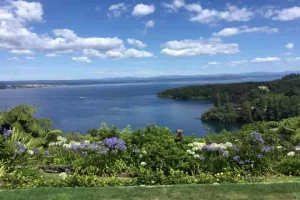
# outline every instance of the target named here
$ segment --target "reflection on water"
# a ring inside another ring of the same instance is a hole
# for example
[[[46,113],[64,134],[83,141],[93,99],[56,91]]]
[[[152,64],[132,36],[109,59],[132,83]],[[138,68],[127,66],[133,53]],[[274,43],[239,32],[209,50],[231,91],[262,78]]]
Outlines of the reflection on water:
[[[246,124],[244,123],[227,123],[215,121],[207,121],[201,120],[204,128],[207,129],[208,132],[212,132],[219,133],[223,131],[224,130],[231,132],[238,130],[244,125]]]

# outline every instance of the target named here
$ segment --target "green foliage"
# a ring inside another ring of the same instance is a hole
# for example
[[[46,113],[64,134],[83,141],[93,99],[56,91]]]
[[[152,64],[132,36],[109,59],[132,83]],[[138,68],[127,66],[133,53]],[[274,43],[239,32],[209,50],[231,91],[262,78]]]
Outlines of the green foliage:
[[[278,172],[285,175],[300,176],[300,159],[288,158],[286,158],[279,162],[279,163],[276,167]]]

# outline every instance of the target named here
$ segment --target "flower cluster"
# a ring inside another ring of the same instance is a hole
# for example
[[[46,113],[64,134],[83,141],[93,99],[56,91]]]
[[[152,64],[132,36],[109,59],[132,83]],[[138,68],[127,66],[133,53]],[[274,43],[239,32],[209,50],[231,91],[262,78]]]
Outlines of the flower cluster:
[[[27,150],[26,146],[22,144],[19,142],[16,143],[17,149],[17,153],[19,153],[20,154],[26,152],[24,151],[28,151]]]
[[[260,133],[256,132],[252,132],[249,134],[251,134],[253,138],[253,142],[264,143],[264,141]]]
[[[107,138],[104,140],[103,140],[102,144],[106,147],[113,151],[124,150],[126,150],[127,146],[126,148],[126,143],[122,140],[121,140],[116,137],[111,137],[113,138]]]
[[[292,157],[296,154],[294,153],[296,152],[292,151],[288,153],[287,152],[287,156]]]
[[[6,138],[7,138],[14,132],[11,130],[7,130],[3,132],[5,133],[2,135]]]
[[[263,147],[261,150],[261,152],[266,153],[267,153],[272,150],[274,149],[274,147],[266,146],[267,147]]]
[[[57,142],[51,142],[50,141],[49,146],[60,146],[66,143],[67,141],[67,139],[61,136],[58,136],[57,138]]]
[[[84,141],[78,142],[74,141],[70,141],[69,144],[63,144],[63,146],[65,149],[75,151],[75,152],[81,150],[85,149],[94,150],[100,150],[100,148],[101,148],[99,144],[95,142],[94,143],[90,143],[90,141],[86,140]]]
[[[295,146],[295,150],[298,151],[300,151],[300,146]]]

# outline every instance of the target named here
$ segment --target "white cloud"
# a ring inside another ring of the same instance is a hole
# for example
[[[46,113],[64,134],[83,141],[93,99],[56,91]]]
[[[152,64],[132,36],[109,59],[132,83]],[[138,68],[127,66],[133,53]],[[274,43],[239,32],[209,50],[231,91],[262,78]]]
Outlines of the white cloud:
[[[96,50],[92,49],[87,49],[83,50],[83,54],[87,56],[92,56],[97,57],[103,59],[109,58],[114,59],[118,59],[137,58],[148,58],[153,57],[153,54],[149,52],[145,51],[141,51],[134,49],[127,49],[123,47],[123,48],[111,50],[106,52],[102,53]]]
[[[186,4],[184,0],[174,0],[170,2],[172,3],[163,3],[163,5],[167,10],[169,12],[176,12],[180,9],[183,8],[189,12],[190,14],[190,21],[194,22],[203,23],[208,23],[220,21],[222,20],[227,21],[248,21],[252,19],[254,15],[254,13],[247,8],[246,7],[242,8],[238,8],[238,7],[233,5],[227,4],[224,10],[220,11],[213,9],[205,9],[199,4],[194,3],[190,4]]]
[[[25,58],[28,60],[34,60],[35,58],[36,57],[31,57],[29,56]]]
[[[293,49],[294,48],[294,44],[293,43],[289,43],[285,45],[285,48],[289,49]]]
[[[135,16],[145,16],[151,14],[155,12],[155,7],[154,5],[138,4],[134,7],[134,8],[132,12],[132,15]]]
[[[147,46],[147,45],[140,41],[132,38],[128,39],[127,38],[127,43],[131,45],[135,46],[139,48],[146,48]]]
[[[151,20],[149,20],[149,21],[145,23],[145,27],[147,28],[151,28],[155,26],[155,21]]]
[[[74,40],[78,37],[77,36],[72,30],[64,29],[55,29],[54,28],[53,33],[56,35],[54,36],[61,37],[67,40],[67,41]]]
[[[54,53],[49,53],[51,54],[47,54],[44,56],[49,57],[57,57],[61,56]]]
[[[224,54],[231,54],[238,53],[239,51],[239,45],[235,43],[225,43],[220,39],[216,38],[212,38],[208,40],[201,39],[197,40],[192,40],[186,39],[188,40],[174,41],[170,41],[162,45],[161,48],[162,48],[161,53],[170,56],[178,57],[191,56],[209,55]]]
[[[289,62],[293,62],[300,61],[300,57],[296,57],[294,58],[287,58],[288,63]]]
[[[294,54],[291,52],[287,52],[285,53],[280,54],[284,56],[290,56]]]
[[[300,19],[300,7],[294,6],[294,7],[282,9],[283,10],[269,10],[269,15],[265,17],[272,17],[273,20],[285,21],[289,21],[293,20]]]
[[[212,61],[213,62],[208,62],[208,65],[217,65],[222,64],[220,62]]]
[[[226,28],[217,33],[213,33],[213,36],[220,37],[227,37],[231,36],[246,33],[257,32],[272,33],[276,33],[280,31],[276,28],[271,28],[267,26],[259,27],[253,27],[249,28],[248,26],[242,26],[240,27],[236,27]]]
[[[88,57],[72,57],[72,60],[78,62],[80,62],[91,63],[91,59],[90,61]]]
[[[256,58],[252,60],[251,61],[251,62],[256,63],[272,62],[277,62],[281,60],[280,58],[276,57],[265,57],[263,58]]]
[[[124,4],[126,3],[121,3],[117,4],[114,4],[110,6],[108,10],[109,10],[109,12],[108,16],[120,17],[122,14],[128,10],[128,6],[126,5]]]
[[[33,54],[35,53],[30,50],[11,50],[10,53],[15,54]]]
[[[238,65],[239,64],[243,64],[249,62],[246,60],[239,60],[235,61],[231,61],[231,64]]]
[[[43,9],[41,3],[37,2],[29,2],[21,0],[17,0],[19,1],[10,1],[11,5],[14,7],[13,11],[17,18],[18,19],[23,22],[34,22],[34,21],[38,22],[42,21],[43,11]]]
[[[12,57],[7,59],[10,61],[13,61],[16,62],[21,60],[17,57]]]

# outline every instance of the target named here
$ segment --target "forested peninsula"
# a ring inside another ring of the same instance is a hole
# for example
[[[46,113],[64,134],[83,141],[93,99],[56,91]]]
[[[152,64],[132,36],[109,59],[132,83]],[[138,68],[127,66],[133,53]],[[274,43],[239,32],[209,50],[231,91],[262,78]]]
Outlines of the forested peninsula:
[[[290,74],[280,79],[269,82],[252,82],[225,84],[201,85],[189,86],[166,90],[158,94],[159,97],[166,98],[171,98],[181,100],[193,99],[212,100],[216,106],[206,112],[201,116],[201,119],[206,120],[218,120],[226,122],[244,122],[249,123],[255,121],[277,121],[291,117],[300,115],[300,74]]]

